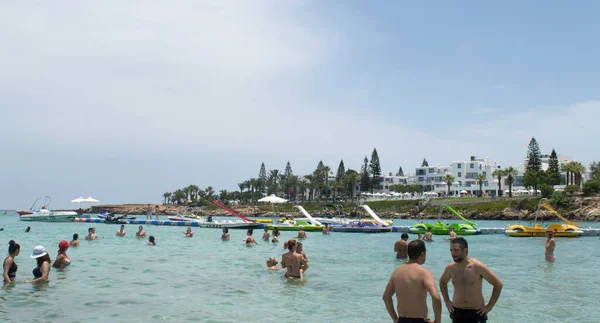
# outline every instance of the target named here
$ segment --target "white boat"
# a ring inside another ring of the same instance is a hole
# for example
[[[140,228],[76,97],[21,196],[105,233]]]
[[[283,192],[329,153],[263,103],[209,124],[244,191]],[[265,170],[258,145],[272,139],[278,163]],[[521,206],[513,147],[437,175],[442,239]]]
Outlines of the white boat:
[[[232,229],[243,229],[256,228],[260,226],[260,223],[256,222],[249,222],[241,220],[234,221],[228,220],[213,220],[211,216],[206,217],[191,215],[178,215],[174,216],[170,216],[167,218],[171,221],[178,221],[187,222],[191,225],[206,228],[221,228],[226,227]]]
[[[43,196],[35,200],[31,208],[27,211],[17,210],[21,221],[31,221],[54,222],[72,222],[77,215],[77,213],[73,211],[53,211],[49,209],[49,205],[52,199],[48,196]]]

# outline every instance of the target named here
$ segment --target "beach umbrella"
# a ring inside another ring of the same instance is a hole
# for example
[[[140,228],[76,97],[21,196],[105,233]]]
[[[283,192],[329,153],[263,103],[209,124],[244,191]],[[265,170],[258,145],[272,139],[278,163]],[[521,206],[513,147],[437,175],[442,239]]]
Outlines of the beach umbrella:
[[[275,196],[277,195],[272,194],[269,196],[265,197],[258,200],[258,202],[262,202],[266,203],[277,204],[286,203],[287,201],[288,200]]]
[[[99,200],[95,199],[90,196],[83,201],[83,202],[94,203],[100,202]]]

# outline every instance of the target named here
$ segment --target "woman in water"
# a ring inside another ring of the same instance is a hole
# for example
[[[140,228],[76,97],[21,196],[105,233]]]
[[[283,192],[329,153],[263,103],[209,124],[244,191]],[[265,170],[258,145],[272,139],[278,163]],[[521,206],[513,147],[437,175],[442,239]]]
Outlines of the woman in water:
[[[270,240],[274,243],[279,242],[279,240],[278,238],[280,234],[278,227],[274,227],[273,230],[272,236],[272,240]]]
[[[245,241],[245,242],[247,246],[253,243],[256,244],[258,244],[252,236],[253,232],[253,229],[248,229],[247,234],[247,236],[241,241]]]
[[[69,242],[70,246],[76,247],[79,246],[79,242],[80,243],[78,239],[79,235],[76,233],[74,234],[73,235],[73,239],[70,243]]]
[[[146,244],[153,246],[155,246],[156,245],[154,236],[149,236],[149,242]]]
[[[54,268],[62,269],[66,267],[71,264],[71,259],[67,256],[66,252],[69,247],[69,243],[65,240],[63,240],[58,244],[59,248],[57,257],[54,262],[53,265]]]
[[[34,279],[26,282],[36,283],[39,282],[46,282],[49,280],[49,276],[51,259],[43,246],[36,246],[33,251],[31,258],[36,259],[37,263],[37,267],[33,271]]]
[[[13,240],[9,241],[9,246],[8,250],[9,254],[5,259],[4,262],[4,270],[3,275],[5,283],[9,283],[16,280],[16,274],[18,267],[14,260],[15,257],[19,255],[20,251],[20,245]]]
[[[221,237],[222,240],[227,241],[230,239],[230,235],[227,227],[223,227],[223,233]]]
[[[191,229],[191,227],[188,227],[186,231],[185,233],[184,231],[185,236],[188,237],[193,237],[193,233]]]

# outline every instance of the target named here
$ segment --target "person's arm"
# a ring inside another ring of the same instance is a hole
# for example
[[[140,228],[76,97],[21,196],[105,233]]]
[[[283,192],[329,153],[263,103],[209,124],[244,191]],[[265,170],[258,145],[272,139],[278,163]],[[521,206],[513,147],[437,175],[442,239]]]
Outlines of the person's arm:
[[[308,265],[308,261],[303,257],[302,256],[301,265],[300,267],[303,268],[303,269],[305,273],[307,269],[308,271],[309,266]]]
[[[36,278],[30,281],[31,282],[33,283],[38,282],[43,282],[48,281],[48,277],[50,269],[50,265],[49,262],[44,262],[41,267],[40,270],[42,274],[42,276],[38,278]]]
[[[394,250],[395,252],[399,252],[400,250],[400,243],[401,242],[397,241],[394,246]]]
[[[432,305],[433,307],[435,320],[433,321],[436,323],[441,323],[441,312],[442,308],[440,296],[437,290],[436,286],[435,281],[432,274],[429,270],[425,269],[424,270],[426,273],[424,283],[425,287],[431,296],[432,300]]]
[[[285,258],[286,257],[282,256],[281,263],[282,269],[285,269],[286,267],[286,263]]]
[[[11,281],[10,276],[9,278],[8,273],[13,262],[12,258],[10,259],[7,258],[4,262],[4,269],[3,274],[4,282],[6,283],[10,283]]]
[[[453,265],[448,265],[445,269],[439,281],[440,290],[445,304],[450,314],[454,311],[453,303],[452,302],[449,298],[448,289],[448,283],[451,279],[451,266]]]
[[[475,267],[476,271],[489,283],[493,286],[492,294],[489,300],[488,304],[478,311],[482,316],[490,312],[495,305],[500,296],[503,285],[498,276],[493,273],[485,264],[479,262]]]
[[[64,255],[60,254],[59,254],[55,260],[55,261],[52,266],[56,268],[58,268],[60,265],[61,261],[63,261]]]
[[[395,287],[392,278],[390,278],[386,287],[383,294],[382,298],[388,312],[394,323],[398,321],[398,316],[394,307],[393,300],[392,296],[395,294]]]

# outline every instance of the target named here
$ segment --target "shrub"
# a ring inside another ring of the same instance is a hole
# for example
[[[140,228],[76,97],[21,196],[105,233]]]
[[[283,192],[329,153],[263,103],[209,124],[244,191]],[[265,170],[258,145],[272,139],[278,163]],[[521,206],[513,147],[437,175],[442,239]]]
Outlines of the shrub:
[[[600,193],[600,179],[591,179],[593,180],[589,180],[584,183],[583,192],[585,196],[589,196],[593,195],[598,194]]]
[[[564,191],[555,191],[552,195],[552,203],[555,207],[560,208],[569,208],[571,207],[573,203],[573,199],[567,195]]]
[[[543,198],[551,198],[554,192],[554,188],[552,186],[545,183],[544,183],[539,186],[539,188],[540,190]]]
[[[538,201],[540,200],[535,198],[533,199],[526,198],[519,201],[516,208],[519,210],[525,210],[534,211],[537,209]]]
[[[580,191],[580,187],[577,185],[567,185],[564,190],[567,194],[572,194]]]

